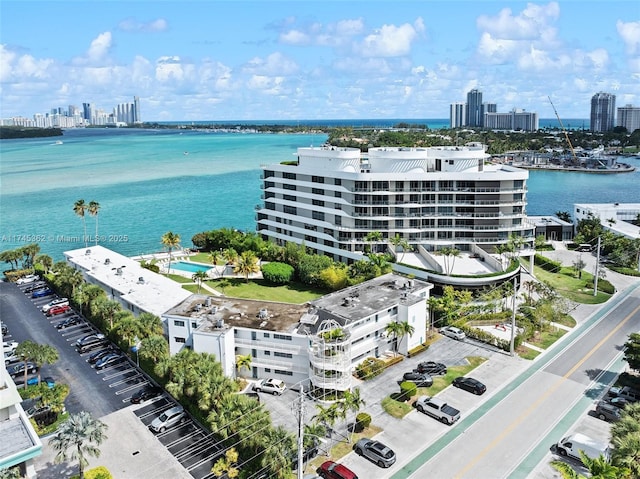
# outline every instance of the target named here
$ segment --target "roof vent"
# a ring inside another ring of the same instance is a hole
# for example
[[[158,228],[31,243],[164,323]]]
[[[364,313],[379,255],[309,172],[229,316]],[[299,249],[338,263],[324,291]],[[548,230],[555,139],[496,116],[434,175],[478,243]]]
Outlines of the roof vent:
[[[104,262],[105,265],[109,265],[110,263],[110,259],[108,258],[106,258]]]
[[[265,308],[263,308],[259,310],[258,317],[260,319],[268,319],[268,310]]]
[[[222,319],[217,319],[215,322],[215,327],[221,329],[225,327],[224,320]]]
[[[144,284],[145,282],[144,277],[139,277],[138,280],[138,284]]]
[[[119,276],[122,276],[123,270],[122,272],[122,268],[117,268],[115,274]]]
[[[85,252],[85,255],[89,255],[91,254],[91,250],[89,249],[88,248]]]
[[[210,307],[212,303],[212,301],[211,297],[208,296],[205,300],[205,306]]]

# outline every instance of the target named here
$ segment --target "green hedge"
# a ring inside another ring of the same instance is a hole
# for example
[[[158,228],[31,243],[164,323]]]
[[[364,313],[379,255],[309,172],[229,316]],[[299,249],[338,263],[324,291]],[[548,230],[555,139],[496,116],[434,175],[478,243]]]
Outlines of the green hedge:
[[[429,344],[421,344],[417,346],[408,351],[407,355],[409,358],[421,353],[425,351],[429,348]]]
[[[457,325],[460,329],[464,331],[467,337],[492,345],[506,351],[510,351],[510,341],[505,340],[496,337],[492,334],[483,330],[464,325]],[[517,334],[514,339],[514,348],[517,349],[522,343],[524,339],[523,335]]]
[[[357,414],[356,419],[356,427],[364,429],[370,426],[372,420],[371,416],[367,413],[363,412]]]
[[[608,266],[609,269],[618,273],[631,276],[640,276],[640,272],[636,269],[629,268],[616,266]]]
[[[100,466],[95,468],[88,470],[84,472],[84,479],[113,479],[113,477],[109,470],[104,466]],[[73,479],[78,479],[80,475],[75,475],[70,478]]]
[[[411,381],[403,381],[400,385],[400,397],[405,401],[413,397],[417,394],[417,387],[415,383]]]
[[[262,269],[263,278],[268,281],[275,284],[288,284],[294,276],[294,268],[286,263],[276,262],[270,262],[262,265],[261,271]]]
[[[375,377],[383,372],[385,368],[385,362],[379,359],[375,358],[367,358],[360,364],[356,368],[356,375],[359,379],[366,380]]]
[[[562,266],[560,262],[552,260],[543,256],[536,254],[534,257],[534,264],[549,272],[557,273],[561,270]]]
[[[608,281],[604,279],[599,279],[598,282],[598,290],[602,292],[610,294],[614,294],[615,292],[615,287]],[[592,289],[594,288],[594,282],[593,280],[585,283],[585,287]]]

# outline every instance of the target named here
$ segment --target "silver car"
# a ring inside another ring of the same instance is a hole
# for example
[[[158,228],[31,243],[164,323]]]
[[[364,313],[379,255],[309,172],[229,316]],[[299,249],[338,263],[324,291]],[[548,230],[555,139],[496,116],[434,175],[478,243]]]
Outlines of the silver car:
[[[384,468],[389,467],[396,462],[396,455],[394,451],[382,443],[378,441],[365,438],[361,438],[353,447],[354,453],[365,457],[380,467]]]
[[[447,326],[440,329],[440,333],[444,335],[453,339],[460,340],[464,340],[466,336],[464,332],[460,329],[452,326]]]
[[[171,427],[181,422],[186,419],[186,415],[182,406],[176,406],[161,414],[158,418],[154,419],[150,425],[150,429],[155,432],[160,433],[164,432],[167,428]]]

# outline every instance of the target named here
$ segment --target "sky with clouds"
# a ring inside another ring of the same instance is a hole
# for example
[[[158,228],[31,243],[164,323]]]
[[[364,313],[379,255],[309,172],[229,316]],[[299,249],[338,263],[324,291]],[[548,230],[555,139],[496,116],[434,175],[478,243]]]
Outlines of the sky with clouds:
[[[89,102],[106,111],[139,95],[143,121],[344,119],[383,118],[449,118],[449,103],[465,101],[468,90],[478,87],[483,93],[483,100],[497,104],[501,113],[516,108],[537,112],[541,118],[554,118],[549,95],[562,118],[589,118],[590,96],[599,91],[615,93],[617,106],[628,104],[640,105],[640,2],[635,0],[609,1],[575,0],[540,2],[508,1],[395,1],[365,0],[231,1],[203,0],[58,1],[2,0],[0,7],[0,117],[25,116]]]

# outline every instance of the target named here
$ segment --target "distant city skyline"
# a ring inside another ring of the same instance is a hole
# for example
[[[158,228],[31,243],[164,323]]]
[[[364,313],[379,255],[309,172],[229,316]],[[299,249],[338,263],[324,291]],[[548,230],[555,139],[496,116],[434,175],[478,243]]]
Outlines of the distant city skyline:
[[[0,21],[0,117],[28,116],[90,102],[102,108],[130,102],[132,96],[140,96],[145,121],[357,119],[362,118],[447,118],[452,102],[464,101],[468,92],[476,88],[505,112],[517,108],[537,112],[540,118],[554,118],[550,95],[562,119],[590,118],[590,100],[597,91],[616,95],[617,105],[640,104],[640,26],[637,5],[630,1],[484,2],[460,1],[414,2],[360,1],[298,2],[165,1],[151,4],[141,0],[129,2],[30,2],[3,0]]]

